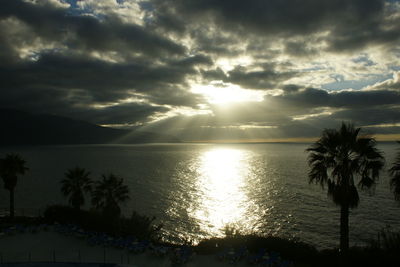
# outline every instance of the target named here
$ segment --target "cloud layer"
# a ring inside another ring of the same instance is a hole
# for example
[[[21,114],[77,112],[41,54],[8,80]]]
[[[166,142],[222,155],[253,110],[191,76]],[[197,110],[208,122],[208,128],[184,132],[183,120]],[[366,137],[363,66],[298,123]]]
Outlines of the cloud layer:
[[[84,1],[68,0],[3,0],[0,9],[0,107],[55,114],[77,118],[103,125],[137,127],[174,134],[188,140],[227,139],[254,139],[316,136],[324,127],[336,127],[340,121],[350,121],[372,133],[400,134],[400,60],[400,1],[366,0],[274,0],[270,1],[164,0]],[[238,89],[244,94],[258,94],[257,101],[233,96]],[[211,100],[217,96],[229,103],[217,104]],[[203,92],[195,88],[207,88]]]

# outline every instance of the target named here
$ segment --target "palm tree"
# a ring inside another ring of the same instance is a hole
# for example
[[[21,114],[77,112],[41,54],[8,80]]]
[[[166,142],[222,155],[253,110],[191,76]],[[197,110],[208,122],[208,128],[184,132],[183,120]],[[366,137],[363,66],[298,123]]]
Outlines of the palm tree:
[[[92,181],[89,176],[91,172],[87,172],[84,168],[74,167],[76,168],[68,170],[65,174],[65,178],[61,181],[62,185],[61,190],[65,197],[69,197],[68,201],[72,205],[74,209],[79,211],[81,206],[85,204],[84,194],[91,192],[92,186]]]
[[[384,160],[380,151],[375,147],[376,143],[374,138],[358,136],[361,128],[354,128],[353,125],[342,123],[340,130],[332,129],[325,129],[322,133],[321,138],[305,151],[309,152],[308,163],[311,168],[308,175],[310,183],[314,182],[320,184],[321,186],[328,185],[328,195],[332,198],[333,202],[341,207],[340,220],[340,248],[341,252],[347,252],[349,245],[349,228],[348,224],[349,208],[356,208],[359,202],[359,197],[354,178],[358,178],[358,185],[363,189],[368,189],[374,186],[375,182],[379,177],[379,171],[384,167]]]
[[[129,194],[129,188],[123,184],[123,179],[118,177],[112,173],[108,175],[102,175],[102,180],[97,182],[94,190],[92,196],[92,202],[96,209],[100,209],[104,215],[110,218],[115,218],[119,217],[121,213],[120,204],[130,199]]]
[[[4,183],[4,188],[10,192],[10,217],[13,218],[14,216],[14,191],[17,184],[18,175],[24,175],[28,169],[25,165],[26,161],[21,158],[18,154],[7,154],[4,159],[0,159],[0,175]]]
[[[398,153],[395,161],[389,171],[392,177],[390,183],[391,188],[397,201],[400,201],[400,150],[399,153]],[[397,142],[400,144],[400,141]]]

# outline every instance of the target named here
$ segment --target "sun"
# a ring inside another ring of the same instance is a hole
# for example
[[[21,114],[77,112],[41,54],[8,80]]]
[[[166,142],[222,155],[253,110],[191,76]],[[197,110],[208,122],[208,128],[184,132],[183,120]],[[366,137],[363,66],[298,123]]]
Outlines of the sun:
[[[259,102],[263,101],[264,96],[265,92],[258,90],[254,90],[244,89],[237,85],[232,84],[220,83],[211,83],[208,85],[193,85],[191,90],[193,93],[202,94],[207,100],[210,104],[214,104],[225,105],[230,103],[245,102]]]

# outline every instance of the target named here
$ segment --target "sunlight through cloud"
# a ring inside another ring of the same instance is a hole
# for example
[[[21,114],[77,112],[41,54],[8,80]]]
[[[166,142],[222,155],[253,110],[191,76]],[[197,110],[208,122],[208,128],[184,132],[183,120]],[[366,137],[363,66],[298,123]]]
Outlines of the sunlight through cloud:
[[[264,98],[265,92],[258,90],[250,90],[242,89],[240,86],[232,84],[226,84],[224,83],[220,84],[215,82],[208,85],[194,85],[192,88],[192,92],[204,95],[208,102],[212,104],[225,104],[239,102],[261,102]]]

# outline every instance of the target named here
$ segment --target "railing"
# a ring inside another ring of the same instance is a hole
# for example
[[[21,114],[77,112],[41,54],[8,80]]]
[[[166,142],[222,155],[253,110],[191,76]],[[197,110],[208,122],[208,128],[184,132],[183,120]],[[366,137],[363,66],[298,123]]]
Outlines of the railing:
[[[125,264],[130,264],[134,262],[133,258],[138,256],[125,251],[120,251],[110,248],[99,248],[96,250],[72,250],[68,249],[64,250],[50,250],[24,251],[14,251],[0,252],[0,264],[7,263],[29,263],[42,262],[65,263],[69,263],[73,262],[80,263],[102,263]]]
[[[42,208],[43,209],[37,208],[29,208],[24,207],[26,208],[15,208],[14,211],[14,215],[17,216],[36,217],[41,217],[46,209],[46,207]],[[4,207],[0,207],[0,217],[4,217],[9,216],[9,209],[10,208],[2,206]],[[129,217],[130,217],[135,210],[133,209],[126,208],[122,208],[122,215]]]
[[[43,215],[43,209],[33,208],[15,208],[14,211],[15,216],[20,216],[35,217],[39,217]],[[9,215],[9,208],[5,208],[1,207],[0,210],[0,217],[10,216]]]
[[[104,233],[85,231],[78,226],[73,224],[56,224],[52,225],[44,224],[28,226],[17,224],[16,225],[8,226],[0,231],[0,263],[31,263],[45,262],[68,263],[95,263],[130,264],[135,257],[135,262],[140,258],[146,257],[146,260],[169,260],[165,257],[169,249],[152,245],[151,246],[149,241],[140,241],[134,237],[129,236],[115,238]],[[152,256],[147,259],[146,254]],[[158,261],[154,266],[160,265]]]
[[[6,228],[0,231],[0,267],[2,263],[31,263],[33,264],[41,262],[54,263],[93,263],[130,264],[135,263],[138,257],[142,258],[147,253],[136,253],[130,250],[122,248],[117,248],[105,244],[95,245],[87,243],[86,245],[81,244],[76,246],[68,242],[64,250],[64,244],[59,248],[48,240],[40,240],[39,244],[33,245],[23,246],[24,241],[17,236],[22,233],[26,236],[32,234],[32,238],[37,240],[43,237],[35,234],[43,231],[49,234],[63,234],[57,231],[57,227],[63,227],[63,225],[54,224],[56,225],[44,225],[28,227],[19,233],[18,226],[8,226],[11,230],[5,232]],[[15,216],[22,216],[35,217],[43,215],[43,210],[34,208],[17,208],[15,211]],[[73,229],[71,232],[63,235],[67,237],[72,235],[71,240],[82,239],[79,241],[88,242],[88,238],[73,236]],[[9,212],[8,208],[0,208],[0,216],[8,216]],[[8,242],[14,242],[13,249]],[[21,247],[17,244],[21,241]],[[155,258],[149,257],[150,261]],[[162,260],[169,260],[167,258]]]

